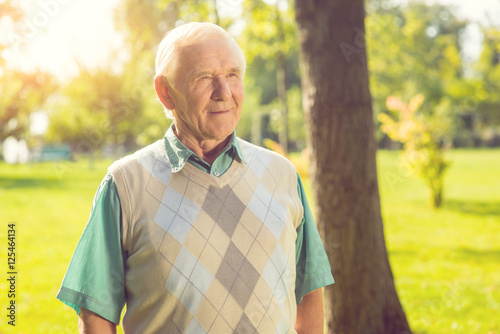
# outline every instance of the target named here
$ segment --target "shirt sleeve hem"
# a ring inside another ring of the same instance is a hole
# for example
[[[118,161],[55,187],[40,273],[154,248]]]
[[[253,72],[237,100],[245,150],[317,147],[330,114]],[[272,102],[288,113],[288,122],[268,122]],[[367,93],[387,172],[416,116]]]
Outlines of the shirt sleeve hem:
[[[66,288],[62,287],[58,293],[56,298],[65,304],[69,306],[75,310],[78,315],[80,314],[80,309],[83,308],[87,309],[97,314],[107,320],[119,325],[120,320],[121,312],[120,310],[116,310],[107,306],[103,305],[92,297],[76,291]]]
[[[296,298],[297,306],[302,300],[303,296],[315,290],[335,283],[334,279],[331,273],[329,272],[328,272],[321,275],[319,275],[305,282],[304,283],[304,287],[300,295],[297,295]]]

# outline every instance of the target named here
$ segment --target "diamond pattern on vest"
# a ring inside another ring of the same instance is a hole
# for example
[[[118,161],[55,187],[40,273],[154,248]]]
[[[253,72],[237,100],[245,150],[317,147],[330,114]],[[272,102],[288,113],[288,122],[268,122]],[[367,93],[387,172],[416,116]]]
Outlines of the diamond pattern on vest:
[[[264,155],[242,173],[232,188],[227,185],[221,188],[199,184],[193,178],[187,178],[179,173],[171,174],[168,178],[158,175],[159,171],[156,164],[147,159],[143,162],[152,175],[151,186],[148,192],[161,202],[154,220],[166,233],[158,250],[172,266],[164,287],[177,299],[177,307],[168,324],[168,333],[287,333],[286,322],[283,317],[284,307],[293,283],[290,267],[295,265],[279,242],[285,227],[287,209],[273,197],[278,184],[267,170],[271,158]]]

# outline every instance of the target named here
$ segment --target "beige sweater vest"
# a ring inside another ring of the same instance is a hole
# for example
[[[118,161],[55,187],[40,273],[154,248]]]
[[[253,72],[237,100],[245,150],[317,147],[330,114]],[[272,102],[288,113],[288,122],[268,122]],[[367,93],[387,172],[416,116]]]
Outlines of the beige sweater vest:
[[[297,193],[297,177],[293,165],[280,155],[240,140],[246,164],[236,158],[227,172],[219,177],[208,174],[188,163],[178,173],[173,173],[162,140],[116,162],[110,168],[120,197],[122,220],[122,245],[127,254],[125,262],[125,277],[127,308],[123,321],[124,333],[295,333],[293,328],[296,320],[295,277],[295,250],[296,230],[303,215],[303,208]]]

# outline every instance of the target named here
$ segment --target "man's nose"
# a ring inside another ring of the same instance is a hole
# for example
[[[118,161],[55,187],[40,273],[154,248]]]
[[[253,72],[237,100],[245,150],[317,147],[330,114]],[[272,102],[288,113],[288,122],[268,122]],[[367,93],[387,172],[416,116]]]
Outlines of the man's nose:
[[[213,88],[212,99],[216,101],[223,101],[228,99],[231,98],[232,94],[225,77],[215,77],[213,83]]]

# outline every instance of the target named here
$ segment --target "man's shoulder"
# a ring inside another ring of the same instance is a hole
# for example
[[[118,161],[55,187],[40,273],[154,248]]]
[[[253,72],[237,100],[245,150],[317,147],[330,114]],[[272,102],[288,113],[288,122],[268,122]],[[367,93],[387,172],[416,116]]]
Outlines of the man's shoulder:
[[[159,160],[164,164],[169,165],[168,159],[166,158],[166,154],[163,143],[163,140],[159,140],[137,151],[114,162],[108,169],[109,173],[114,174],[118,170],[127,170],[133,168],[133,166],[141,165],[151,172],[155,165]]]
[[[278,153],[263,147],[254,144],[244,140],[240,138],[238,138],[240,146],[242,150],[243,156],[249,165],[260,162],[266,166],[272,162],[288,168],[295,171],[295,167],[287,158],[282,155]]]

